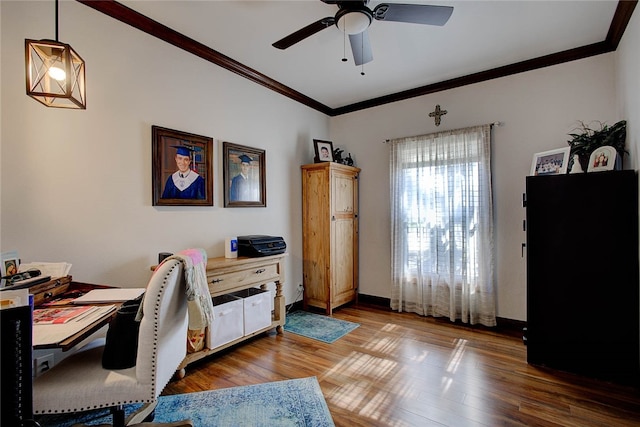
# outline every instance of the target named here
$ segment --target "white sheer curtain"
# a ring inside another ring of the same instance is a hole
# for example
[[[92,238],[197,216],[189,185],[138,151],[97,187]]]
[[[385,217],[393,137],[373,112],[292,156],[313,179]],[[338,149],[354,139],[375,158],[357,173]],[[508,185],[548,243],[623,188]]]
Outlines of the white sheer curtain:
[[[448,317],[452,321],[495,326],[494,243],[490,156],[490,125],[486,125],[440,133],[392,140],[390,161],[392,229],[392,288],[391,307],[396,310],[413,312],[423,315]]]

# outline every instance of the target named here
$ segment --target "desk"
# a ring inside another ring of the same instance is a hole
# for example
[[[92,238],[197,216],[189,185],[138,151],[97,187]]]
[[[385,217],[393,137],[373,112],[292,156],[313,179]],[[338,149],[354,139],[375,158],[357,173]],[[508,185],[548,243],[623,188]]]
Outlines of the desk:
[[[33,329],[31,307],[26,305],[24,306],[0,310],[1,344],[1,396],[0,425],[36,425],[33,421],[32,388],[32,379],[33,365],[32,361],[33,349],[46,349],[57,348],[67,351],[97,331],[109,322],[116,310],[95,319],[88,325],[76,333],[55,344],[39,345],[32,346],[32,333]],[[109,286],[72,282],[71,275],[30,287],[28,292],[34,295],[34,306],[40,306],[44,303],[64,295],[75,294],[98,288],[109,288]]]
[[[90,284],[78,282],[73,282],[71,276],[67,276],[62,278],[52,280],[48,282],[31,287],[30,291],[34,296],[34,305],[36,309],[56,298],[60,298],[67,295],[78,295],[93,289],[109,288],[112,286]],[[45,349],[60,349],[63,351],[68,351],[107,324],[113,317],[118,307],[122,303],[116,303],[116,309],[97,318],[77,332],[70,336],[55,343],[41,344],[32,345],[34,350]]]
[[[111,310],[84,322],[77,327],[81,329],[74,329],[70,332],[64,331],[54,331],[62,335],[52,338],[51,334],[47,335],[49,328],[67,327],[67,330],[74,327],[69,324],[75,320],[72,320],[66,325],[40,325],[34,324],[33,331],[33,350],[48,349],[60,349],[64,352],[74,347],[110,322],[121,303],[108,304],[114,307]]]

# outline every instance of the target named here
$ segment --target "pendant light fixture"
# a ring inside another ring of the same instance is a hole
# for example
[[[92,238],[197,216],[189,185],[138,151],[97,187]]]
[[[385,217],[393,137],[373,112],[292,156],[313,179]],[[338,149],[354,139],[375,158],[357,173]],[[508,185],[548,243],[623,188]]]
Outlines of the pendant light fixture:
[[[35,40],[25,39],[26,88],[27,94],[48,107],[53,107],[77,109],[86,109],[85,78],[85,65],[84,61],[69,44],[58,42],[58,0],[55,0],[55,40]]]

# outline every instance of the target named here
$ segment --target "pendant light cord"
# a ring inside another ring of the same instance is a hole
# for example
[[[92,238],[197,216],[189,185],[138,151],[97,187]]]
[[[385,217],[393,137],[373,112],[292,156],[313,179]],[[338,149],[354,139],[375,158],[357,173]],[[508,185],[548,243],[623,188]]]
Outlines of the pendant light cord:
[[[59,41],[58,32],[58,23],[59,13],[58,11],[59,7],[58,0],[55,0],[55,41],[57,42]]]

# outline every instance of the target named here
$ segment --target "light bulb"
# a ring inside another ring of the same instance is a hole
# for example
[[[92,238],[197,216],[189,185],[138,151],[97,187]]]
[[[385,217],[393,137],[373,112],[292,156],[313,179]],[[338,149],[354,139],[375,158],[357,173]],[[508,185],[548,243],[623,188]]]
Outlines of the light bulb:
[[[364,12],[359,10],[355,10],[344,14],[338,18],[337,26],[341,31],[345,31],[348,35],[357,34],[361,33],[367,29],[371,23],[371,18],[368,14]]]
[[[64,81],[66,78],[66,74],[64,70],[60,68],[56,67],[50,67],[48,71],[49,76],[54,79],[60,81]]]

